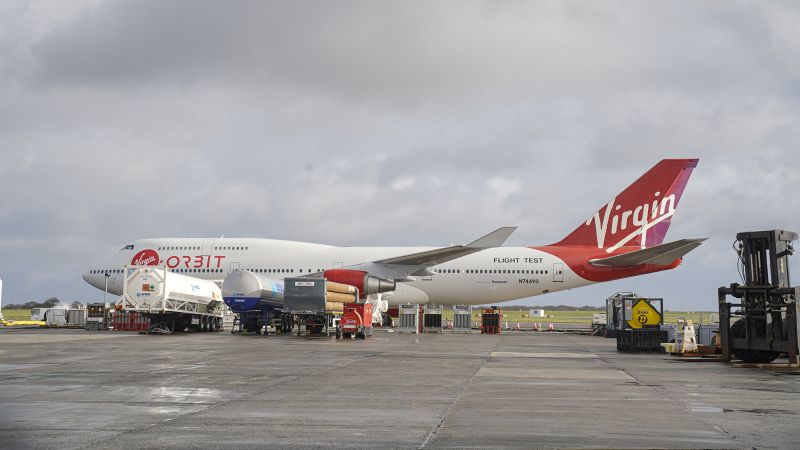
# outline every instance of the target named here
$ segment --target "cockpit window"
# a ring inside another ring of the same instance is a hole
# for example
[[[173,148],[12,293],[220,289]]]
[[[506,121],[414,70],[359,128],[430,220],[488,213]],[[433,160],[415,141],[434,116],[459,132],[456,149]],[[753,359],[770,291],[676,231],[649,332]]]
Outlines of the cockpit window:
[[[124,250],[132,250],[134,249],[134,245],[133,244],[129,244],[122,248],[121,251]]]

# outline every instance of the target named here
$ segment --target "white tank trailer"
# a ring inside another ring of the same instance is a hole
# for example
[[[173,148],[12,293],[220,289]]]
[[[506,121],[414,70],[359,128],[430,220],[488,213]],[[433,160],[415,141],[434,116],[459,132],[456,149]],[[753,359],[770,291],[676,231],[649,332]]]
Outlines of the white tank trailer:
[[[152,329],[175,331],[184,331],[189,328],[198,331],[217,331],[222,329],[222,296],[220,288],[213,282],[168,271],[165,267],[143,266],[126,266],[125,271],[126,276],[123,285],[123,295],[116,304],[122,310],[139,312],[150,318]]]

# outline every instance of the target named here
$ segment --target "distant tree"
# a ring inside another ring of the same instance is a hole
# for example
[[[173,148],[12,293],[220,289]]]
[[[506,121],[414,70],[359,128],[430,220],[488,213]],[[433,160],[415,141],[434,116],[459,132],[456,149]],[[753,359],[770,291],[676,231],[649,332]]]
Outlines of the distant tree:
[[[60,303],[59,299],[55,297],[51,297],[42,302],[42,303],[40,307],[49,308],[53,307]]]
[[[55,306],[60,303],[59,299],[55,297],[51,297],[42,302],[30,301],[20,304],[11,304],[2,306],[5,309],[22,309],[45,308],[50,308]]]
[[[507,305],[499,304],[498,307],[508,311],[526,311],[530,309],[541,309],[547,311],[574,311],[577,309],[583,311],[598,311],[606,309],[602,306],[585,305],[580,307],[565,305]]]

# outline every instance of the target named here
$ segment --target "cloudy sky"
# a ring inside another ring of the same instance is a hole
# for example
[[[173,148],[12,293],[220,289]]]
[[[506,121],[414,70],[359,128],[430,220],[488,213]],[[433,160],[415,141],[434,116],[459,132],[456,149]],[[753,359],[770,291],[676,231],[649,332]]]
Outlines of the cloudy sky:
[[[467,242],[501,225],[520,226],[509,245],[546,244],[560,239],[662,157],[700,157],[667,238],[711,237],[676,270],[542,297],[526,303],[600,304],[607,295],[622,289],[665,298],[670,309],[715,309],[716,288],[738,280],[731,243],[737,231],[776,228],[800,230],[800,13],[797,2],[601,2],[467,1],[437,2],[97,1],[0,1],[0,268],[6,304],[57,296],[65,300],[97,300],[103,294],[81,281],[83,269],[133,239],[148,237],[249,236],[299,240],[346,245],[444,245]]]

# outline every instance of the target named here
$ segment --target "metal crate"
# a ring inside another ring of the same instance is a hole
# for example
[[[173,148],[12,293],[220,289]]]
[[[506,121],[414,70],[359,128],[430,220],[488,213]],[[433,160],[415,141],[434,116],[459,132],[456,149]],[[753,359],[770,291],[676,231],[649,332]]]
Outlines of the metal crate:
[[[697,333],[697,343],[701,345],[708,346],[715,346],[715,336],[717,336],[719,332],[719,324],[702,324],[696,327]]]
[[[666,350],[660,345],[667,340],[667,331],[656,328],[643,328],[641,329],[629,329],[617,330],[617,350],[623,352],[653,352],[662,353]]]
[[[86,309],[70,309],[67,313],[67,325],[75,327],[79,327],[83,328],[86,324]]]
[[[502,314],[501,310],[493,307],[494,308],[484,308],[482,311],[481,330],[481,334],[500,334],[502,329],[501,324]]]
[[[397,332],[414,334],[419,332],[419,305],[414,304],[412,305],[400,305],[398,311],[398,320],[399,324]]]
[[[440,305],[424,305],[423,322],[423,332],[428,333],[443,333],[443,328],[442,320],[443,314],[443,307]]]
[[[472,331],[471,323],[472,317],[472,307],[467,305],[457,305],[453,307],[454,312],[453,321],[453,333],[471,333]]]
[[[299,278],[285,278],[284,309],[294,314],[326,313],[326,280],[323,278],[297,277]]]

